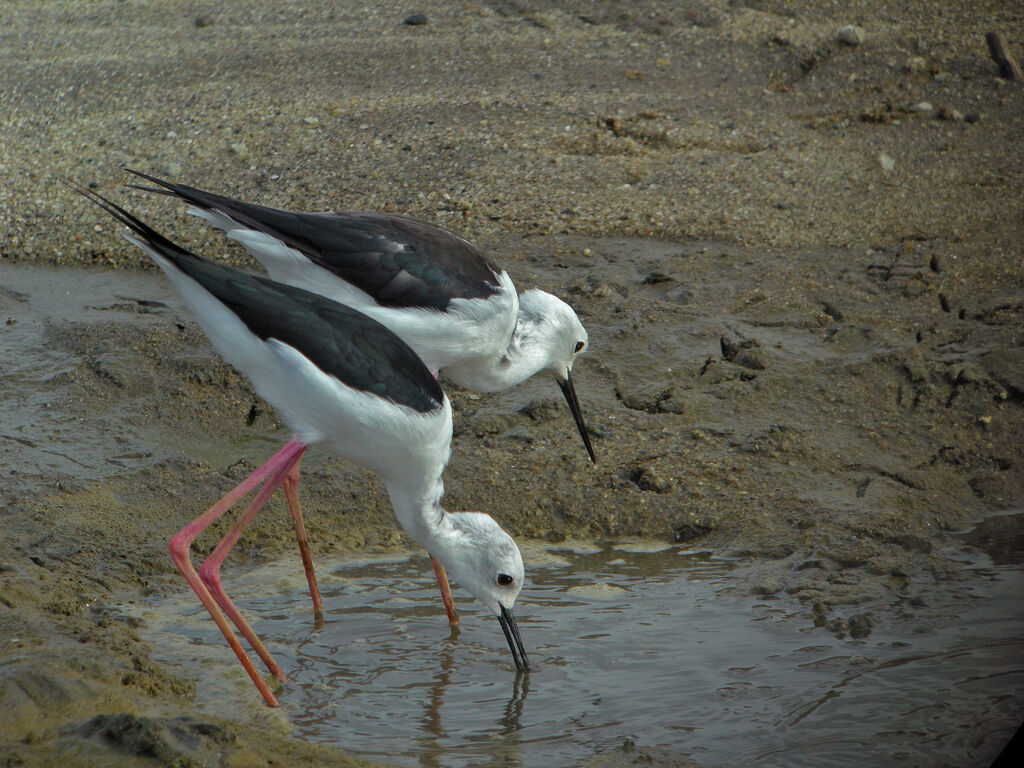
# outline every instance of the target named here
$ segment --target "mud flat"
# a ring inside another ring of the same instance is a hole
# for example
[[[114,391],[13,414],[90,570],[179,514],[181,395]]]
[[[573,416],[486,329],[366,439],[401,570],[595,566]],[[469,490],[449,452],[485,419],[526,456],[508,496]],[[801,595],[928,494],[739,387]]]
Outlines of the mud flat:
[[[171,204],[123,188],[122,164],[271,205],[399,211],[454,227],[492,251],[518,283],[552,290],[572,303],[590,332],[593,350],[574,373],[600,461],[590,467],[555,386],[542,380],[486,398],[452,389],[456,435],[445,504],[452,509],[488,509],[523,540],[616,542],[636,535],[736,560],[743,568],[740,590],[811,612],[851,643],[891,617],[898,598],[924,583],[962,584],[966,549],[983,543],[953,534],[1024,499],[1024,285],[1022,220],[1009,201],[1021,200],[1023,89],[998,78],[983,39],[989,29],[1020,30],[1023,12],[1011,4],[921,3],[894,11],[885,4],[667,3],[437,3],[413,26],[408,6],[244,3],[209,10],[189,3],[8,2],[1,11],[3,84],[0,209],[0,445],[0,752],[14,765],[360,764],[339,744],[316,744],[295,735],[285,713],[263,711],[243,687],[231,715],[206,715],[194,699],[199,674],[162,662],[125,606],[161,600],[183,589],[165,551],[168,537],[286,440],[270,409],[212,351],[175,296],[109,224],[60,185],[57,175],[94,185],[203,254],[250,263]],[[304,493],[311,539],[318,553],[386,553],[404,544],[380,486],[366,473],[314,452],[305,463]],[[287,516],[278,504],[258,523],[228,564],[228,574],[293,555]],[[850,23],[863,28],[862,43],[842,43],[837,32]],[[979,746],[978,765],[990,762],[998,738]],[[685,740],[668,759],[687,759]]]

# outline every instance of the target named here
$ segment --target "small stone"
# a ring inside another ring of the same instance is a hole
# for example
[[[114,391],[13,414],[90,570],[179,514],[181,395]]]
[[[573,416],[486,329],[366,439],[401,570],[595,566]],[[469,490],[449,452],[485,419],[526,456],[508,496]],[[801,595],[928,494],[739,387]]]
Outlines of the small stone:
[[[633,479],[636,484],[641,490],[650,491],[661,494],[669,492],[672,488],[671,482],[652,467],[641,467],[634,472]]]
[[[403,21],[404,24],[411,26],[415,26],[424,25],[428,23],[427,17],[424,13],[418,12],[407,16]]]
[[[992,420],[992,415],[982,415],[977,418],[977,422],[983,426],[987,426],[991,424]]]
[[[309,125],[314,126],[319,124],[319,119],[315,116],[308,116],[303,118],[303,122]]]
[[[553,398],[535,398],[518,411],[535,422],[544,422],[552,419],[561,417],[564,405]]]
[[[759,349],[754,346],[749,348],[741,349],[737,354],[733,361],[737,365],[753,370],[763,370],[765,367],[764,359]]]
[[[926,59],[920,56],[913,56],[908,58],[904,64],[904,70],[910,73],[923,72],[927,67]]]
[[[164,166],[166,174],[172,177],[181,175],[182,168],[180,164],[174,161],[168,161]]]
[[[205,13],[196,17],[193,22],[195,27],[200,28],[211,26],[216,22],[214,18],[211,14]]]
[[[857,639],[869,636],[874,623],[874,621],[870,614],[863,613],[852,616],[849,620],[848,625],[851,638]]]
[[[926,101],[920,101],[911,108],[913,112],[924,113],[929,113],[933,111],[933,106],[930,102]]]
[[[938,119],[957,122],[961,122],[965,120],[964,114],[955,108],[941,107],[938,111],[937,115]]]
[[[240,157],[245,157],[247,154],[247,145],[243,142],[232,142],[229,146],[232,152]]]
[[[752,594],[765,596],[777,594],[782,588],[780,581],[773,577],[767,577],[751,587]]]
[[[860,46],[864,41],[865,37],[865,33],[862,27],[855,25],[846,25],[838,30],[837,39],[842,43],[853,46]]]
[[[885,152],[881,152],[878,157],[879,164],[884,172],[888,173],[893,171],[895,166],[895,160]]]

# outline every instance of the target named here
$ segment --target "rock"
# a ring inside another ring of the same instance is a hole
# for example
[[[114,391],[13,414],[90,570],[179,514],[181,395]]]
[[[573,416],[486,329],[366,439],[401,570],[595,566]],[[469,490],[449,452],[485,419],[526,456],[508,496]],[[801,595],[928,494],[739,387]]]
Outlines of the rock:
[[[427,16],[423,13],[417,12],[406,17],[403,21],[404,24],[411,26],[416,26],[428,24]]]
[[[619,383],[616,388],[616,394],[627,408],[654,414],[661,412],[660,403],[670,399],[674,393],[674,387],[662,381],[642,384]]]
[[[694,518],[677,526],[674,532],[674,539],[676,543],[682,543],[689,542],[702,537],[709,533],[714,529],[714,525],[709,521]]]
[[[673,487],[671,481],[659,473],[655,468],[649,466],[647,467],[639,467],[632,474],[633,482],[642,490],[655,492],[660,494],[669,492]]]
[[[233,142],[229,144],[230,151],[241,158],[244,158],[248,152],[246,144],[243,142]]]
[[[758,348],[751,347],[742,350],[738,353],[733,361],[736,364],[751,370],[765,370],[765,365],[762,353]]]
[[[888,173],[894,170],[895,164],[895,160],[885,152],[881,152],[878,157],[879,164],[884,172]]]
[[[906,60],[903,67],[906,72],[911,73],[921,72],[927,69],[927,64],[926,59],[920,56],[912,56]]]
[[[196,17],[193,22],[195,27],[200,28],[211,26],[215,23],[214,17],[208,13],[203,13]]]
[[[518,411],[525,415],[533,421],[538,423],[548,421],[552,419],[560,417],[565,406],[553,398],[535,398]]]
[[[965,120],[965,117],[963,113],[956,109],[947,107],[942,107],[937,111],[937,119],[957,122],[961,122]]]
[[[751,587],[751,594],[767,596],[777,594],[782,588],[781,582],[777,578],[771,577],[766,577]]]
[[[855,25],[846,25],[838,30],[837,39],[842,43],[852,46],[859,46],[865,41],[865,33],[862,27]]]
[[[911,111],[921,113],[929,113],[933,111],[933,106],[930,102],[926,101],[921,101],[911,107]]]
[[[848,622],[849,632],[851,638],[857,639],[865,637],[869,635],[874,624],[874,621],[870,614],[863,613],[851,616]]]

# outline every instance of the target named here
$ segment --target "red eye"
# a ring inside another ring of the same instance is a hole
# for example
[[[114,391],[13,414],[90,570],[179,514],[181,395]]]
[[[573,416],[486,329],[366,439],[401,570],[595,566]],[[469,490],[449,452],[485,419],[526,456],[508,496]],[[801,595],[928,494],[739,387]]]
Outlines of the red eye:
[[[575,346],[574,354],[575,353],[579,353],[583,349],[585,345],[583,341],[578,341]]]
[[[503,573],[498,575],[497,580],[498,585],[503,586],[508,586],[512,584],[514,580],[512,576]]]

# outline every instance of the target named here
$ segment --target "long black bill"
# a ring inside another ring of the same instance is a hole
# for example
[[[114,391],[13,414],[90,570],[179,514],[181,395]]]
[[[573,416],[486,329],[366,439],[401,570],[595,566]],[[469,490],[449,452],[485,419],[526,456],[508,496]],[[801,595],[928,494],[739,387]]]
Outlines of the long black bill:
[[[517,671],[530,671],[530,667],[516,620],[511,610],[502,605],[500,607],[501,612],[497,617],[507,640]]]
[[[587,428],[583,420],[580,406],[570,372],[564,381],[557,381],[568,404],[589,455],[593,463],[596,463],[596,459]]]

